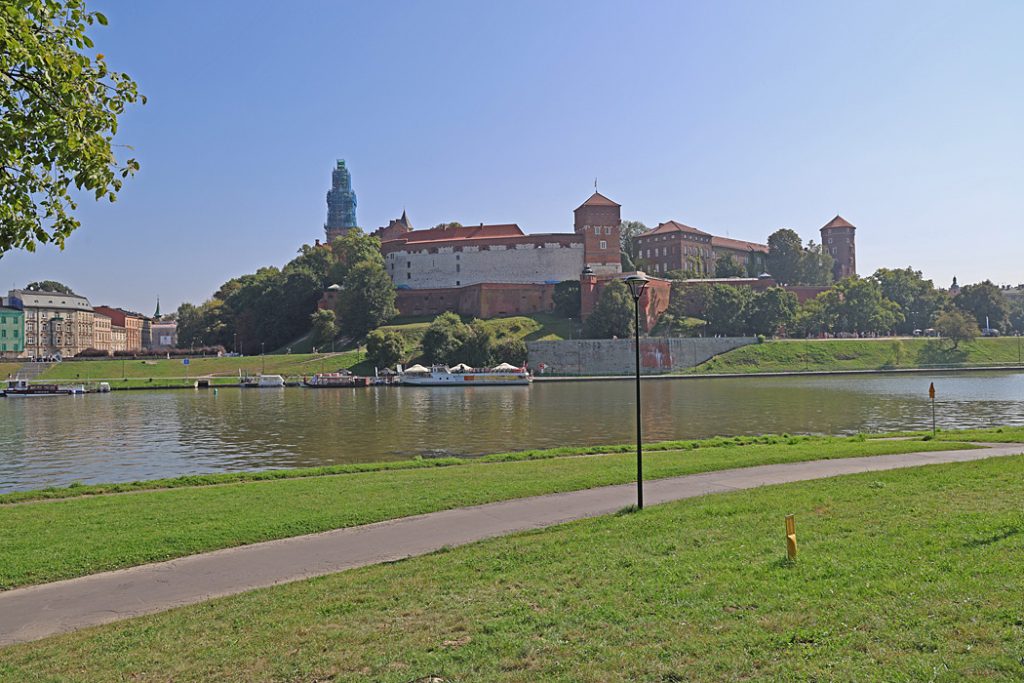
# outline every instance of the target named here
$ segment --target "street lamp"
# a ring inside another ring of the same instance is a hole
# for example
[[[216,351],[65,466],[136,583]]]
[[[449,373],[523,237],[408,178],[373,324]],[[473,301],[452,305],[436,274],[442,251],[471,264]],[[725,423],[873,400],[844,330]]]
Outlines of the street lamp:
[[[262,367],[261,372],[265,374],[265,358],[264,354],[265,346],[265,342],[261,342],[261,359]]]
[[[625,281],[629,288],[635,304],[635,363],[636,407],[637,451],[637,509],[643,509],[642,449],[641,401],[640,382],[640,360],[639,337],[640,320],[639,313],[639,301],[650,281],[643,272],[638,271],[633,275],[626,277]]]

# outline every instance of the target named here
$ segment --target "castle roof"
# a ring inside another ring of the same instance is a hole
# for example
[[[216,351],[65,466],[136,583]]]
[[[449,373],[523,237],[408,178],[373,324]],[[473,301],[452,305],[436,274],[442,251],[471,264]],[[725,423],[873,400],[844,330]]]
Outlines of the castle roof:
[[[769,250],[768,245],[723,237],[712,236],[712,246],[726,249],[730,249],[744,251],[753,251],[767,253]]]
[[[446,225],[434,228],[413,231],[406,233],[398,239],[409,244],[453,240],[492,239],[510,237],[520,237],[526,235],[517,224],[501,224],[487,225],[482,224],[475,226],[454,226]]]
[[[822,227],[822,229],[835,228],[856,228],[852,224],[847,221],[837,214],[832,220]]]
[[[655,228],[638,236],[642,238],[652,235],[665,234],[675,232],[681,232],[700,235],[710,236],[710,234],[696,228],[671,220],[660,224]]]
[[[619,207],[619,204],[595,191],[581,206],[576,208],[582,208],[586,206],[600,206]]]

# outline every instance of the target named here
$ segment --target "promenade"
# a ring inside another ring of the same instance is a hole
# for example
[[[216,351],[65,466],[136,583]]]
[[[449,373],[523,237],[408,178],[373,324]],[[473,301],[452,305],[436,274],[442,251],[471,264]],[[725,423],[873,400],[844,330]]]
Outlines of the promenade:
[[[355,527],[232,548],[173,560],[0,593],[0,646],[43,638],[51,635],[156,612],[255,589],[414,556],[508,534],[616,512],[635,503],[636,484],[623,484],[442,511]],[[656,480],[645,483],[645,502],[652,505],[724,492],[845,475],[1024,454],[1024,444],[980,444],[984,448],[823,460],[732,469]]]

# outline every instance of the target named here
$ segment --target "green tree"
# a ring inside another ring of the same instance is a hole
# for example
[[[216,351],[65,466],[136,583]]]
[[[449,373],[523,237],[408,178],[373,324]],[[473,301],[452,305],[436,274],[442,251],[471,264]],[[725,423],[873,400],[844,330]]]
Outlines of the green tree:
[[[648,228],[643,222],[625,220],[620,222],[620,251],[627,256],[631,264],[635,264],[639,262],[639,249],[635,240],[637,236],[648,232]]]
[[[350,269],[359,263],[366,262],[378,263],[383,269],[384,261],[380,250],[381,244],[379,238],[366,234],[361,230],[356,228],[333,240],[331,246],[334,262],[327,274],[327,284],[342,284],[347,276]]]
[[[579,318],[580,314],[581,300],[580,282],[577,280],[566,280],[555,285],[553,295],[553,301],[556,314],[562,317],[569,318]]]
[[[768,239],[769,251],[767,261],[768,271],[776,281],[782,284],[795,284],[799,282],[801,275],[801,264],[803,253],[802,243],[798,234],[791,229],[783,228],[771,234]]]
[[[452,312],[444,312],[433,320],[424,334],[421,343],[424,355],[428,362],[450,364],[458,362],[457,357],[462,348],[463,344],[472,332],[469,325],[464,324],[458,315]]]
[[[800,257],[798,278],[793,284],[798,284],[824,286],[830,285],[833,281],[833,273],[834,259],[818,244],[811,240],[803,250]]]
[[[402,361],[405,353],[405,344],[404,339],[400,333],[394,330],[376,329],[368,334],[366,338],[367,359],[376,368],[389,368]]]
[[[80,224],[73,212],[78,207],[71,194],[72,189],[114,202],[124,179],[139,168],[134,158],[119,165],[114,155],[112,142],[118,127],[118,119],[129,103],[144,101],[131,77],[108,68],[104,54],[84,55],[95,46],[87,31],[95,24],[107,25],[105,15],[85,10],[85,0],[7,0],[0,8],[0,255],[19,247],[33,252],[38,244],[54,243],[63,249],[64,241]]]
[[[773,287],[755,294],[747,306],[747,314],[748,328],[752,333],[772,336],[789,328],[795,320],[798,307],[798,300],[796,295],[779,287]]]
[[[747,277],[746,268],[736,260],[732,255],[717,258],[714,265],[714,276],[717,278],[738,278]]]
[[[496,341],[492,349],[492,354],[495,361],[499,363],[509,363],[514,365],[521,366],[526,363],[528,355],[526,343],[521,339],[511,337]]]
[[[363,261],[354,265],[346,276],[339,299],[341,326],[344,333],[354,339],[359,338],[378,327],[397,315],[395,287],[379,261]]]
[[[586,322],[584,333],[588,338],[630,338],[634,333],[634,302],[626,284],[620,280],[614,279],[606,284],[599,297],[594,310]]]
[[[457,362],[462,362],[475,367],[488,367],[492,365],[494,360],[493,351],[495,340],[493,332],[481,320],[474,320],[469,326],[469,332],[459,348]]]
[[[1010,310],[1008,301],[1002,291],[990,281],[986,281],[962,287],[960,293],[953,300],[954,305],[961,310],[970,314],[974,317],[980,327],[988,326],[1000,330],[1005,330],[1007,326]]]
[[[932,281],[924,279],[921,272],[908,267],[901,269],[878,268],[871,278],[880,284],[882,295],[887,299],[896,303],[904,316],[904,321],[896,326],[896,332],[900,334],[910,334],[915,330],[923,330],[931,327],[935,317],[946,301],[946,296],[935,288]]]
[[[1010,324],[1017,334],[1024,334],[1024,300],[1019,299],[1010,305],[1010,311],[1009,320]]]
[[[331,342],[337,335],[336,313],[330,310],[318,310],[310,316],[311,332],[311,341],[314,347],[320,347]]]
[[[66,285],[57,281],[49,280],[44,280],[30,283],[24,288],[28,290],[54,292],[68,294],[74,294],[73,290]]]
[[[942,337],[946,338],[953,342],[953,349],[957,349],[960,343],[974,340],[980,333],[979,327],[972,315],[955,307],[951,307],[939,314],[936,318],[934,327]]]
[[[872,279],[864,279],[854,276],[840,281],[823,297],[829,316],[836,322],[834,331],[858,334],[869,333],[883,334],[890,332],[903,321],[903,315],[898,305],[882,296],[880,284]]]
[[[705,313],[709,333],[731,336],[743,335],[749,331],[747,322],[748,308],[752,301],[753,297],[751,290],[745,287],[736,287],[728,285],[715,285],[711,288],[711,292]]]
[[[830,296],[828,291],[813,299],[805,301],[798,309],[791,327],[794,334],[808,338],[816,337],[835,328],[836,319],[830,303],[834,296]]]

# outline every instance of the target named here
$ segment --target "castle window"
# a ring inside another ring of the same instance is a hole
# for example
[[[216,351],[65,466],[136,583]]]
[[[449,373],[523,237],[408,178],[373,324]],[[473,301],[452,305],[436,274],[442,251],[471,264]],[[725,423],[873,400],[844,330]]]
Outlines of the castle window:
[[[407,261],[407,268],[411,268],[411,261]]]
[[[607,247],[607,242],[603,240],[602,239],[599,243],[599,249],[603,250],[608,248]]]
[[[605,229],[605,234],[607,235],[611,235],[612,227],[610,226],[606,226]]]
[[[456,282],[456,286],[461,286],[461,281],[457,280]]]
[[[460,254],[456,254],[456,261],[459,261],[460,259]]]
[[[411,279],[411,273],[407,273],[407,279]]]
[[[456,267],[456,272],[460,272],[460,268],[461,268],[460,264],[457,264]]]

